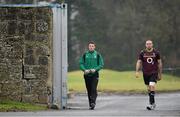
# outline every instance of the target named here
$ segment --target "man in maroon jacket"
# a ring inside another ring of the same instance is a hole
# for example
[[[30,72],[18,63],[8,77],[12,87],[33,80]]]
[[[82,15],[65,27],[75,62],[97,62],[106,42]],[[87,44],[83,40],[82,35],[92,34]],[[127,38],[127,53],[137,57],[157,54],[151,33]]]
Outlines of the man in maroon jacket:
[[[149,94],[149,105],[147,107],[148,110],[154,110],[156,106],[155,101],[155,97],[154,99],[155,93],[155,85],[157,81],[161,80],[162,68],[162,63],[160,55],[158,51],[153,48],[153,42],[151,40],[147,40],[145,45],[146,47],[146,49],[142,50],[139,55],[136,65],[136,78],[140,77],[139,76],[139,71],[142,66],[142,68],[143,76],[145,85],[147,85],[147,87]]]

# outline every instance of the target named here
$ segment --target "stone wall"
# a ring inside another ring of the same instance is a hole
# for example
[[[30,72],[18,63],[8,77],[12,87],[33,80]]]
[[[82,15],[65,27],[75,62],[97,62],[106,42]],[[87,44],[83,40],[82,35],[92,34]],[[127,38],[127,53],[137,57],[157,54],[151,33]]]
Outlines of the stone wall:
[[[51,88],[52,82],[51,84],[52,76],[51,72],[52,58],[52,27],[52,12],[51,8],[45,7],[39,7],[35,8],[29,7],[30,8],[20,7],[1,7],[0,10],[0,99],[11,99],[24,102],[47,103],[49,93],[48,89]]]

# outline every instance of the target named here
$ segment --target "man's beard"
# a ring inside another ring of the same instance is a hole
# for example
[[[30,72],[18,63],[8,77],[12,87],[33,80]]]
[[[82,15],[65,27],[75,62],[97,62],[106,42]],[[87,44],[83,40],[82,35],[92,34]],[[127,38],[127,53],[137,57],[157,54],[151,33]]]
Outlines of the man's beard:
[[[146,49],[151,50],[153,48],[148,48]]]

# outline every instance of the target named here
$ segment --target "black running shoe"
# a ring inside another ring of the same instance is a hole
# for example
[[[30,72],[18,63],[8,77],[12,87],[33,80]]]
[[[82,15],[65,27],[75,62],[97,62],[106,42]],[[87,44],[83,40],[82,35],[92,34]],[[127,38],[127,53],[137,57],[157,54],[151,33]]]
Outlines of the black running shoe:
[[[148,111],[149,110],[154,110],[156,108],[156,104],[151,104],[146,107]]]
[[[94,110],[95,106],[95,105],[96,104],[92,103],[90,104],[90,108],[88,109],[93,110]]]

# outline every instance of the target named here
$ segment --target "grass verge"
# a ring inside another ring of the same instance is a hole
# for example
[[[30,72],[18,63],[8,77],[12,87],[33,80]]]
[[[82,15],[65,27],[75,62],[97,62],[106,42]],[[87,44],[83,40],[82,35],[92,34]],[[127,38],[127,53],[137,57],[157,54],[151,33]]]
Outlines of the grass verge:
[[[135,78],[134,71],[124,71],[122,72],[110,70],[102,70],[101,72],[100,70],[100,75],[98,87],[98,90],[102,92],[110,92],[125,93],[129,92],[130,93],[139,93],[146,92],[146,87],[143,80],[142,73],[140,78]],[[163,79],[157,83],[156,87],[158,91],[159,92],[178,91],[180,91],[180,78],[175,76],[164,74],[163,75]],[[69,91],[78,92],[85,92],[86,90],[83,75],[82,71],[74,71],[68,73],[68,87]]]
[[[47,106],[43,105],[39,105],[27,103],[20,102],[3,100],[4,101],[0,101],[0,112],[11,112],[9,111],[13,112],[26,111],[34,111],[47,110]]]

